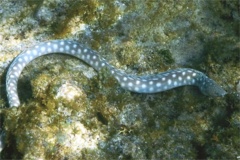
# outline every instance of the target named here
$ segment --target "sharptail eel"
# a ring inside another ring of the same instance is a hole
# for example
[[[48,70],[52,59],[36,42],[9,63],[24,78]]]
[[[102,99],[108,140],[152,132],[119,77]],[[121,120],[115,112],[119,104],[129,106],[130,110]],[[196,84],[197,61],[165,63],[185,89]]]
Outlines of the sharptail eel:
[[[28,49],[20,54],[14,59],[9,68],[7,72],[6,81],[6,87],[8,100],[10,107],[18,107],[20,103],[17,90],[17,83],[20,75],[25,66],[31,61],[38,57],[49,54],[56,53],[65,54],[70,55],[82,60],[91,66],[97,71],[101,70],[105,66],[118,81],[122,88],[133,92],[144,93],[153,93],[160,92],[174,88],[187,85],[193,85],[197,86],[204,95],[211,96],[224,96],[227,92],[220,87],[216,82],[209,78],[203,73],[199,71],[192,69],[186,68],[182,68],[171,70],[157,74],[151,75],[142,76],[130,75],[123,72],[115,68],[98,55],[98,53],[92,50],[77,42],[70,40],[53,40],[51,41],[43,42]]]

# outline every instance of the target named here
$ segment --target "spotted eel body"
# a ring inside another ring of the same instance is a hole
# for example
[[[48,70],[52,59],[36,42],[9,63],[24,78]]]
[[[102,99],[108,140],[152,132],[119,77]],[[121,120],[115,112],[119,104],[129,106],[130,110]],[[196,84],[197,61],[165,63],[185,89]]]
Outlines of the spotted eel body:
[[[98,71],[102,69],[103,67],[107,67],[120,84],[122,88],[126,89],[133,92],[144,93],[153,93],[160,92],[171,89],[177,87],[187,85],[194,85],[198,87],[203,94],[210,96],[224,96],[226,93],[218,84],[201,72],[196,70],[187,68],[183,68],[172,70],[167,71],[159,74],[143,76],[130,75],[123,72],[115,68],[98,55],[98,53],[82,45],[77,42],[69,40],[53,40],[51,41],[43,42],[23,52],[16,57],[11,64],[8,70],[6,80],[6,85],[7,95],[10,107],[18,107],[20,103],[17,90],[17,83],[20,75],[23,69],[28,63],[36,58],[47,54],[56,53],[60,53],[70,55],[78,58],[82,60],[91,66]]]

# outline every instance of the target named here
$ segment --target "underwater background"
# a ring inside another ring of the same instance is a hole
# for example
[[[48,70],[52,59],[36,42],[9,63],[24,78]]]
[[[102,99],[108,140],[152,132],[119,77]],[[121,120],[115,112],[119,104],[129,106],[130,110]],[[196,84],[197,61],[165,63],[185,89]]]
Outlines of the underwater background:
[[[1,120],[0,124],[5,133],[5,147],[0,154],[0,159],[149,159],[240,159],[240,43],[239,39],[240,27],[240,0],[193,0],[189,1],[151,0],[27,0],[1,0],[0,5],[0,112]],[[111,64],[131,74],[146,75],[177,68],[192,68],[203,72],[223,87],[229,93],[224,97],[213,98],[202,95],[198,88],[191,86],[182,87],[154,94],[138,94],[122,89],[115,79],[105,70],[101,70],[99,74],[92,68],[81,61],[70,56],[55,54],[41,57],[31,62],[23,71],[18,83],[18,92],[22,105],[17,108],[8,108],[5,83],[7,66],[17,55],[28,48],[41,42],[54,39],[68,39],[75,40],[95,50]]]

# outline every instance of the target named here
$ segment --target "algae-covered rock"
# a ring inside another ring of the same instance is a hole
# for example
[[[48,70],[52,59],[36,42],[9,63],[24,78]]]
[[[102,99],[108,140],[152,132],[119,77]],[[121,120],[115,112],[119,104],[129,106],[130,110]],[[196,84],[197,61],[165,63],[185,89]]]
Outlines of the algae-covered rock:
[[[239,4],[239,0],[226,1],[222,0],[202,1],[194,0],[190,1],[108,0],[44,0],[34,1],[30,0],[16,1],[2,0],[0,4],[0,111],[1,128],[4,132],[5,147],[1,153],[1,159],[220,159],[235,159],[240,156],[240,138],[239,134],[240,110],[239,81],[240,81]],[[215,98],[203,96],[197,88],[190,86],[182,87],[156,94],[142,94],[132,93],[121,88],[117,82],[106,69],[96,72],[92,68],[76,58],[55,54],[38,58],[30,63],[21,74],[18,85],[18,91],[21,102],[21,106],[17,108],[8,108],[5,81],[7,67],[16,55],[35,44],[43,41],[60,38],[76,40],[95,50],[112,65],[129,73],[143,75],[165,71],[169,69],[184,67],[194,68],[203,72],[223,87],[229,93],[224,97]]]

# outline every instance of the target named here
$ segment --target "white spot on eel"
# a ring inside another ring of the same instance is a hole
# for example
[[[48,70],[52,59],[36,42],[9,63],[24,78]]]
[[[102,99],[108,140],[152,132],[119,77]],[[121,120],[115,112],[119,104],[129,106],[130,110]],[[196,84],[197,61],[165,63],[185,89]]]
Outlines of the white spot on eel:
[[[20,104],[19,98],[17,92],[17,83],[20,75],[25,66],[31,61],[38,57],[49,54],[54,53],[58,53],[70,55],[82,60],[90,65],[97,71],[104,67],[107,67],[120,84],[122,88],[133,92],[144,93],[153,93],[160,92],[181,86],[186,85],[193,85],[198,86],[202,93],[208,96],[223,96],[227,93],[218,84],[201,72],[193,69],[186,68],[182,68],[171,70],[161,73],[155,75],[139,76],[133,75],[129,75],[115,68],[106,62],[106,60],[100,57],[99,57],[98,53],[82,45],[77,42],[69,40],[51,40],[53,41],[43,42],[23,52],[16,57],[11,64],[7,72],[6,79],[6,87],[8,100],[10,107],[18,107]]]

